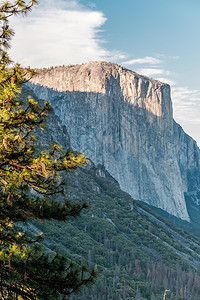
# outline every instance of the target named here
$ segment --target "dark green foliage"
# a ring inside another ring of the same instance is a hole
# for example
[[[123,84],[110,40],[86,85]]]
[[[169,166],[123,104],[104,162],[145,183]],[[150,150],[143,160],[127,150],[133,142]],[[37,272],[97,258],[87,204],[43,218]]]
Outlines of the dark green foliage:
[[[36,227],[43,232],[45,237],[44,244],[54,251],[59,248],[76,262],[92,265],[97,265],[99,275],[94,285],[75,296],[69,298],[75,300],[95,299],[102,300],[121,299],[139,299],[158,300],[162,299],[165,289],[170,289],[166,299],[194,299],[198,300],[200,296],[200,276],[198,272],[200,249],[200,241],[182,230],[177,228],[154,213],[144,205],[131,199],[129,195],[121,191],[116,181],[102,168],[96,168],[91,162],[89,165],[75,173],[71,173],[67,178],[70,196],[77,200],[81,197],[86,199],[90,205],[90,210],[83,213],[82,217],[75,220],[70,220],[66,225],[56,222],[34,223]]]
[[[1,299],[60,299],[77,291],[80,286],[88,284],[94,277],[94,269],[89,272],[85,265],[79,267],[64,256],[55,252],[48,253],[45,247],[40,244],[41,234],[33,236],[22,229],[28,221],[35,219],[42,221],[54,219],[60,221],[66,221],[67,216],[77,217],[83,208],[87,208],[86,203],[73,203],[66,198],[61,173],[81,167],[86,162],[83,155],[70,151],[64,152],[61,146],[55,142],[49,150],[38,151],[35,147],[35,138],[33,133],[39,128],[44,129],[46,118],[51,108],[47,101],[42,107],[31,97],[21,97],[21,85],[32,77],[33,71],[29,69],[24,69],[18,65],[12,65],[6,51],[13,33],[9,26],[8,17],[18,14],[26,14],[37,1],[33,0],[29,2],[19,0],[11,2],[7,1],[0,5],[0,21],[1,25],[0,42],[0,295]]]

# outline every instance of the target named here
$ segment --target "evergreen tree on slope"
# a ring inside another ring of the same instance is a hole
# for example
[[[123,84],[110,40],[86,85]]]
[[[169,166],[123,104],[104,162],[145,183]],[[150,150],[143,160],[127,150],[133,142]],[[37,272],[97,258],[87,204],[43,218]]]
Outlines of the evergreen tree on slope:
[[[39,244],[40,237],[30,237],[24,232],[20,232],[17,226],[19,222],[26,222],[32,218],[42,220],[48,220],[53,219],[63,221],[69,216],[76,217],[87,204],[74,204],[65,199],[60,172],[75,169],[85,163],[84,156],[70,152],[64,153],[59,145],[54,144],[49,151],[42,151],[37,155],[35,151],[33,130],[37,127],[44,127],[45,119],[51,108],[47,101],[42,108],[33,98],[25,99],[20,99],[21,86],[24,82],[30,79],[33,74],[32,69],[26,69],[12,63],[7,53],[9,42],[14,33],[9,26],[9,17],[19,14],[27,14],[38,1],[34,0],[27,2],[19,0],[12,2],[6,1],[0,5],[0,20],[1,24],[0,41],[0,299],[65,299],[66,295],[76,292],[80,287],[92,281],[94,277],[94,269],[90,273],[85,266],[78,267],[63,256],[55,253],[49,255]],[[57,194],[61,194],[63,198],[62,203],[52,199],[54,194],[56,199]]]

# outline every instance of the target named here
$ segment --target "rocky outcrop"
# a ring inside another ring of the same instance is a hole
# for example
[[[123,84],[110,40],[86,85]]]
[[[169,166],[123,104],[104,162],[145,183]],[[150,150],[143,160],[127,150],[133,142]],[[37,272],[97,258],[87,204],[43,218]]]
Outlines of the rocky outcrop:
[[[34,77],[29,85],[40,99],[48,99],[54,108],[56,113],[67,128],[70,138],[72,147],[88,156],[94,163],[103,165],[119,183],[122,189],[127,192],[135,199],[141,200],[163,209],[172,214],[185,220],[189,219],[184,197],[184,193],[200,186],[199,179],[195,177],[195,183],[191,185],[191,178],[199,170],[200,158],[199,150],[194,140],[187,136],[181,128],[173,120],[172,105],[169,85],[160,82],[137,74],[120,66],[104,62],[94,62],[81,65],[38,70],[38,75]]]

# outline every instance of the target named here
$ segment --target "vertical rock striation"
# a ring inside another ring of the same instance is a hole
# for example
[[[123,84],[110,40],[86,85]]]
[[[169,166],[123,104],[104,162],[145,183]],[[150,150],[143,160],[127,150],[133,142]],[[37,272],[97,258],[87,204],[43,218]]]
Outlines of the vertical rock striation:
[[[48,99],[54,108],[56,113],[67,128],[69,134],[72,147],[88,156],[94,163],[103,165],[119,183],[122,189],[127,192],[135,199],[141,200],[163,209],[172,214],[185,220],[189,219],[184,197],[184,193],[200,186],[199,177],[194,176],[199,169],[200,159],[200,153],[195,141],[183,132],[180,126],[175,123],[173,119],[172,105],[169,85],[160,82],[137,74],[120,66],[105,62],[95,62],[81,65],[38,70],[38,75],[34,77],[29,85],[40,99]],[[195,178],[195,182],[191,183],[191,178]]]

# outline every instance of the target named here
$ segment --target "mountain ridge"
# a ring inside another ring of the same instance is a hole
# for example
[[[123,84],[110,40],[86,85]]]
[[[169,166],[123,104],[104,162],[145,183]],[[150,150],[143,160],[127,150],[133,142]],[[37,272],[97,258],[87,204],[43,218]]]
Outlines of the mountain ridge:
[[[67,128],[73,148],[82,152],[91,159],[94,163],[103,165],[119,183],[122,189],[127,192],[135,199],[141,200],[165,210],[171,214],[188,221],[190,220],[185,201],[184,194],[191,191],[194,186],[199,190],[200,182],[199,178],[200,152],[195,141],[185,135],[173,119],[172,104],[169,85],[138,74],[115,64],[103,62],[94,62],[78,66],[60,67],[39,70],[37,75],[33,78],[29,86],[39,98],[48,99],[54,108],[56,113]],[[195,173],[199,173],[192,187],[192,179]]]

